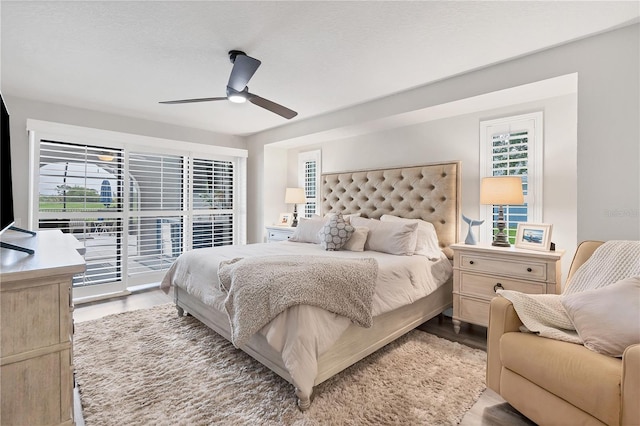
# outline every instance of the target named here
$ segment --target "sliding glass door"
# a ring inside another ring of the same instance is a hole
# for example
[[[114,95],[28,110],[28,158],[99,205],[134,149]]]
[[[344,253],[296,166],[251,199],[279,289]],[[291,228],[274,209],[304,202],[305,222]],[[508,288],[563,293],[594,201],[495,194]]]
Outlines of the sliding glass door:
[[[107,294],[124,294],[132,287],[158,283],[176,258],[187,250],[240,243],[244,243],[245,212],[244,189],[245,161],[243,157],[219,156],[189,151],[161,150],[154,147],[92,145],[53,139],[34,138],[32,148],[37,162],[31,187],[35,194],[32,198],[34,204],[32,221],[37,229],[56,229],[71,234],[85,246],[87,270],[74,278],[74,299],[90,298]]]

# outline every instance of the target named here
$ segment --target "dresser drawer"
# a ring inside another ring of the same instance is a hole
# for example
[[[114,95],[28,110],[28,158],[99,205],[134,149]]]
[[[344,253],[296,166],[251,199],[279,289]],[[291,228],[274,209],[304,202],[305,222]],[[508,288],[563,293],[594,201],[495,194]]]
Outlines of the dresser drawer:
[[[546,292],[546,286],[542,283],[528,282],[509,279],[502,277],[474,274],[461,271],[459,283],[459,292],[484,298],[489,300],[496,296],[495,290],[500,288],[507,290],[512,290],[532,294],[542,294]]]
[[[460,268],[466,270],[501,275],[505,275],[513,277],[519,277],[532,280],[547,280],[546,265],[544,262],[523,261],[522,262],[509,260],[462,254],[460,257]]]

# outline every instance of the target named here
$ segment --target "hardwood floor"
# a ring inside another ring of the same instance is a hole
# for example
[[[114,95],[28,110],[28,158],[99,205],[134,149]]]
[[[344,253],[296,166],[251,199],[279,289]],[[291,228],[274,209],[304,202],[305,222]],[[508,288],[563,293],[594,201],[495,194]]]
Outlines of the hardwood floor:
[[[460,424],[462,426],[535,426],[535,424],[520,414],[493,391],[486,389],[476,403],[465,415]],[[111,314],[146,308],[173,301],[172,294],[167,295],[159,289],[155,289],[132,294],[128,296],[102,301],[78,305],[74,309],[74,322],[81,322],[96,319]],[[486,328],[463,323],[459,334],[454,333],[451,318],[445,315],[433,319],[418,327],[419,329],[449,340],[458,342],[474,348],[486,350]],[[76,391],[75,409],[77,426],[85,426],[82,417],[79,395]]]
[[[419,329],[446,339],[460,343],[478,349],[486,351],[487,328],[465,323],[461,324],[460,334],[456,334],[453,329],[452,320],[450,316],[445,315],[434,318],[418,327]]]
[[[161,304],[168,303],[173,301],[173,297],[172,293],[166,295],[161,289],[152,289],[134,293],[129,295],[105,300],[76,305],[73,314],[75,323],[100,318],[107,315],[129,311],[148,308]]]

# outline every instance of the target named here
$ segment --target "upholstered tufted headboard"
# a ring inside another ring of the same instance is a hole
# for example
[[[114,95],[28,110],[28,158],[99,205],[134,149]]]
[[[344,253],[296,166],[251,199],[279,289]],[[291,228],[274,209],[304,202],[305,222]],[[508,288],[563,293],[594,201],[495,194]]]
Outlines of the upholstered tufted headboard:
[[[452,253],[448,246],[458,241],[460,224],[460,161],[399,168],[322,174],[322,212],[340,212],[347,214],[360,212],[363,217],[380,218],[384,213],[406,218],[418,218],[433,223],[441,246],[446,255],[451,258]]]

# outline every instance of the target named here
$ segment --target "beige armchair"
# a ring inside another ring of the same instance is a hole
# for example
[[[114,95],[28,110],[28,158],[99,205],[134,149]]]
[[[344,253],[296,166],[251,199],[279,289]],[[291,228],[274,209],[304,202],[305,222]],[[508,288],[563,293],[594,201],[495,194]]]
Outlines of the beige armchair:
[[[522,324],[509,300],[497,296],[491,301],[487,343],[487,387],[495,391],[522,414],[541,425],[640,425],[640,344],[628,346],[621,359],[600,354],[579,345],[519,332],[519,328]],[[602,242],[586,241],[578,247],[569,272],[569,278],[591,255]]]

